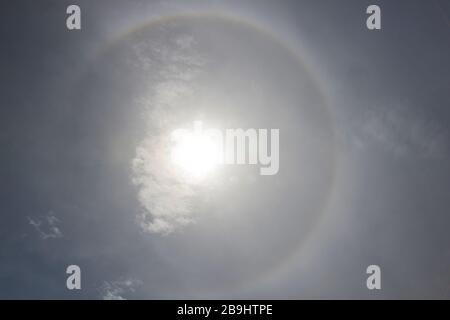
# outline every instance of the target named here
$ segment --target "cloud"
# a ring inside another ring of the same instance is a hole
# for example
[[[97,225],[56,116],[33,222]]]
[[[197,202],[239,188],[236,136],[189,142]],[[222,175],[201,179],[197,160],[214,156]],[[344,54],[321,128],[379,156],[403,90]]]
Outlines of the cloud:
[[[60,229],[57,225],[59,223],[59,219],[50,211],[47,215],[39,218],[35,218],[27,217],[29,223],[37,232],[42,239],[61,238],[63,235]]]
[[[442,157],[448,154],[448,141],[449,137],[447,129],[441,125],[438,121],[432,119],[424,112],[421,113],[420,110],[410,109],[405,106],[398,105],[387,108],[367,108],[365,111],[354,117],[352,122],[345,132],[346,138],[350,142],[352,146],[359,148],[364,148],[370,143],[376,143],[382,146],[385,150],[389,151],[398,156],[416,155],[421,157],[434,158]]]
[[[140,225],[145,231],[167,235],[184,226],[193,223],[193,210],[196,196],[195,189],[174,172],[170,165],[170,160],[165,149],[169,144],[166,138],[158,136],[153,138],[149,138],[141,143],[136,150],[136,155],[132,162],[133,176],[132,182],[138,187],[138,198],[143,209],[138,219]]]
[[[143,108],[148,133],[137,146],[135,155],[131,163],[132,172],[131,177],[133,184],[138,188],[138,199],[142,208],[137,220],[144,231],[166,235],[194,222],[194,215],[196,199],[196,189],[177,174],[170,165],[169,153],[170,139],[169,130],[179,125],[180,120],[184,121],[192,111],[188,103],[195,98],[195,87],[193,81],[200,72],[206,61],[195,49],[196,41],[194,37],[176,29],[174,34],[165,29],[161,31],[165,36],[149,37],[134,47],[133,65],[141,70],[152,69],[152,74],[157,74],[156,78],[150,80],[149,95],[137,101]]]
[[[121,280],[109,282],[107,281],[104,282],[101,288],[101,295],[103,300],[127,300],[122,296],[127,293],[134,292],[138,286],[142,285],[141,281],[133,279],[128,279],[124,280]]]

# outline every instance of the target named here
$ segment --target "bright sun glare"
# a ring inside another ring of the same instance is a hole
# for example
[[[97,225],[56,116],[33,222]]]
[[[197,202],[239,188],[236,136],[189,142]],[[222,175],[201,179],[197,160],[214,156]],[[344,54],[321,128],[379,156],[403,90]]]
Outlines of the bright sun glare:
[[[206,135],[199,133],[185,132],[185,133],[174,138],[174,145],[171,154],[172,163],[176,165],[182,170],[184,174],[193,179],[203,179],[215,169],[219,163],[220,150],[218,144],[214,142],[212,138]]]

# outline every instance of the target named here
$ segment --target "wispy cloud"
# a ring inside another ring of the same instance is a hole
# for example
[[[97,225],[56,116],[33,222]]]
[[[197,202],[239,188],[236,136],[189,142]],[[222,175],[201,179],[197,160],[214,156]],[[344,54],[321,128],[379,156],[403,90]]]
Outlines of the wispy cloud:
[[[446,155],[449,151],[448,143],[449,137],[448,130],[435,120],[430,119],[426,113],[421,113],[416,109],[410,109],[402,105],[398,105],[387,108],[368,108],[363,112],[354,118],[351,124],[346,131],[346,139],[351,142],[351,145],[360,148],[364,148],[370,143],[377,143],[387,150],[398,156],[414,155],[422,157],[441,157]]]
[[[193,209],[195,201],[195,189],[174,173],[169,164],[168,154],[164,150],[164,145],[168,145],[169,142],[162,137],[148,138],[137,148],[136,155],[132,163],[133,173],[133,183],[139,188],[138,193],[138,198],[141,204],[143,210],[140,215],[138,220],[140,225],[145,231],[167,235],[176,230],[193,222]]]
[[[105,281],[102,286],[100,290],[101,290],[101,295],[103,300],[127,300],[124,296],[126,294],[135,291],[138,286],[142,285],[141,281],[133,279],[125,279],[127,280],[110,281],[112,282]]]
[[[158,73],[158,78],[152,82],[150,93],[145,101],[139,101],[145,112],[144,116],[147,122],[148,134],[136,147],[136,154],[131,164],[132,172],[132,181],[138,189],[138,199],[143,208],[137,220],[144,231],[166,235],[193,222],[194,205],[196,200],[196,190],[175,174],[169,164],[168,153],[167,149],[170,143],[167,129],[185,119],[192,110],[188,107],[195,94],[195,87],[192,82],[201,71],[207,60],[196,51],[196,39],[176,28],[160,41],[158,36],[152,40],[143,41],[134,48],[135,56],[132,60],[136,67],[143,69],[153,68],[153,73]]]
[[[47,215],[35,218],[27,217],[29,223],[37,232],[42,239],[62,238],[63,234],[60,229],[57,225],[59,223],[59,219],[55,216],[53,212],[50,211]]]

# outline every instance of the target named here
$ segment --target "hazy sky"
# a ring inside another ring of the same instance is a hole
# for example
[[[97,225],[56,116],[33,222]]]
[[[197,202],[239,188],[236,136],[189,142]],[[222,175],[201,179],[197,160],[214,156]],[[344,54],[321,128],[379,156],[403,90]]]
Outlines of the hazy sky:
[[[450,298],[450,131],[450,4],[443,0],[421,1],[169,1],[19,1],[1,3],[0,100],[1,146],[0,298],[128,299],[177,298]],[[169,134],[174,128],[191,125],[197,119],[214,128],[280,128],[280,171],[274,176],[260,176],[256,166],[222,166],[204,181],[195,183],[175,174],[165,155],[170,147]],[[70,31],[66,28],[66,6],[77,3],[82,9],[82,30]],[[382,30],[370,31],[366,28],[366,7],[377,3],[382,9]],[[70,291],[66,287],[66,266],[73,264],[81,266],[83,289]],[[380,265],[382,273],[382,291],[366,289],[367,265]]]

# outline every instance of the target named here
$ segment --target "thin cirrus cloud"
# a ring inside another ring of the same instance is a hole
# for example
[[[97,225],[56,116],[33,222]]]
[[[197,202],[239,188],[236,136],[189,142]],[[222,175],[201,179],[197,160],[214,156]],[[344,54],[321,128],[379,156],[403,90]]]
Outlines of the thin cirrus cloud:
[[[59,220],[54,214],[53,212],[49,212],[46,216],[40,217],[35,218],[27,217],[29,223],[35,230],[41,238],[45,240],[48,239],[62,238],[63,234],[58,226]]]
[[[159,66],[159,78],[155,81],[148,97],[136,101],[143,107],[149,133],[136,147],[136,152],[131,164],[132,172],[132,182],[138,189],[138,199],[142,208],[138,218],[139,223],[144,231],[166,235],[195,222],[193,215],[197,195],[194,187],[188,183],[181,177],[176,175],[167,158],[169,153],[166,147],[171,143],[168,139],[167,128],[173,127],[179,120],[187,101],[194,95],[192,81],[201,70],[206,61],[195,49],[195,38],[190,35],[182,34],[169,41],[162,40],[142,41],[133,47],[133,66],[144,69]]]
[[[360,149],[374,143],[379,145],[385,150],[397,156],[407,156],[412,154],[426,158],[438,158],[443,157],[448,154],[448,141],[449,137],[448,130],[436,121],[427,118],[425,114],[418,114],[417,110],[408,108],[401,105],[394,106],[390,105],[389,108],[368,108],[363,112],[358,115],[353,115],[352,125],[345,130],[344,139],[350,142],[350,146]]]
[[[134,279],[124,279],[126,280],[109,281],[111,282],[105,281],[100,289],[101,295],[103,300],[126,300],[125,295],[134,292],[138,286],[139,286],[143,283],[141,281]]]

